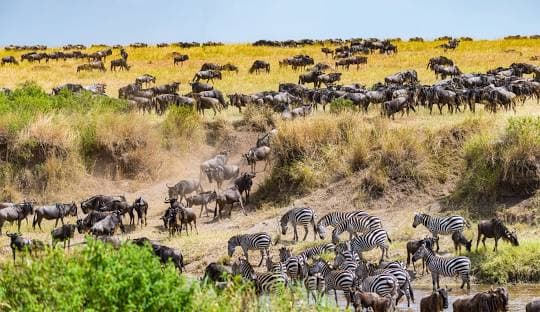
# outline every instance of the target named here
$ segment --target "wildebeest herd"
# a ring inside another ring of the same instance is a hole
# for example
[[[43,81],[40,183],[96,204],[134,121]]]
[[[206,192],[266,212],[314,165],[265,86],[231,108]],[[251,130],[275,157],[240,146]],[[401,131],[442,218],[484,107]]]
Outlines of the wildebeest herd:
[[[298,227],[304,228],[304,241],[310,228],[315,239],[326,239],[326,228],[333,227],[330,240],[294,255],[285,245],[279,248],[279,260],[274,262],[270,249],[281,241],[264,232],[235,235],[227,241],[228,256],[232,257],[237,247],[242,249],[244,256],[234,260],[231,268],[213,262],[206,268],[205,276],[216,283],[224,282],[224,273],[238,275],[253,283],[259,293],[267,293],[279,288],[302,283],[314,301],[332,290],[337,302],[337,291],[343,291],[348,305],[352,303],[357,311],[367,308],[377,311],[392,311],[404,296],[408,306],[415,301],[413,289],[415,262],[422,260],[422,273],[431,273],[433,293],[420,301],[421,311],[441,311],[447,308],[451,288],[440,287],[440,276],[458,276],[461,280],[460,288],[471,287],[471,260],[464,256],[444,256],[440,254],[439,235],[450,235],[456,252],[461,254],[461,247],[471,251],[473,240],[464,236],[464,229],[471,225],[461,216],[437,217],[424,214],[414,214],[412,227],[425,226],[432,235],[407,242],[407,262],[389,261],[391,239],[380,218],[364,211],[332,212],[319,218],[310,207],[293,207],[279,219],[280,234],[285,236],[292,227],[294,243],[300,239]],[[191,92],[180,95],[178,81],[156,85],[157,77],[147,74],[136,77],[134,82],[118,89],[118,97],[127,101],[142,112],[164,114],[171,105],[192,107],[202,114],[210,108],[216,114],[230,105],[241,109],[247,105],[268,106],[286,118],[305,117],[320,105],[326,111],[326,106],[336,100],[348,100],[361,111],[367,113],[370,107],[378,105],[381,115],[394,119],[396,113],[408,114],[423,106],[431,112],[435,105],[441,115],[445,106],[450,113],[468,110],[475,112],[477,103],[494,113],[502,109],[515,111],[517,105],[528,99],[540,99],[540,66],[524,63],[514,63],[507,67],[499,67],[483,73],[464,73],[449,57],[441,56],[427,60],[427,66],[439,81],[431,85],[422,85],[414,68],[400,71],[369,87],[356,83],[340,85],[342,74],[330,70],[349,70],[352,64],[357,69],[368,62],[368,56],[376,51],[382,54],[393,54],[399,51],[389,40],[332,41],[336,48],[322,47],[321,52],[335,64],[316,63],[312,56],[300,54],[281,60],[278,67],[300,70],[298,83],[280,83],[277,91],[263,91],[251,94],[233,93],[226,95],[209,83],[222,79],[226,71],[238,73],[240,68],[233,64],[204,63],[190,82]],[[166,209],[162,214],[163,227],[170,237],[180,234],[198,233],[197,218],[213,216],[216,222],[225,217],[230,217],[235,206],[239,206],[244,214],[256,173],[256,163],[262,161],[266,170],[271,158],[271,139],[278,130],[271,130],[243,155],[249,167],[248,172],[242,172],[239,165],[229,164],[229,153],[224,151],[200,164],[200,177],[182,180],[167,188]],[[113,234],[127,230],[122,218],[127,215],[131,226],[147,226],[148,202],[141,196],[130,203],[124,196],[95,195],[79,203],[58,203],[36,207],[35,202],[0,203],[0,232],[5,221],[16,222],[20,233],[21,222],[33,214],[32,226],[41,229],[43,220],[55,220],[55,228],[51,232],[51,246],[61,242],[69,248],[76,233],[89,233],[118,247],[120,240]],[[37,62],[53,60],[80,59],[88,62],[77,66],[77,71],[106,71],[105,60],[114,53],[110,47],[93,53],[67,50],[86,48],[80,45],[69,45],[62,51],[50,53],[40,52],[41,47],[30,47],[33,52],[21,54],[20,61]],[[508,291],[501,287],[454,301],[454,311],[506,311],[509,298]],[[516,233],[508,229],[502,220],[495,218],[479,222],[476,248],[488,238],[495,238],[494,252],[500,239],[519,246]],[[180,251],[143,237],[131,240],[136,245],[150,245],[162,262],[172,261],[181,272],[184,267],[184,257]],[[14,261],[16,251],[39,252],[46,244],[38,240],[26,238],[19,233],[8,233]],[[52,94],[56,95],[65,90],[77,93],[86,90],[104,97],[106,85],[100,83],[84,86],[73,82],[53,88]],[[120,58],[110,61],[110,70],[130,70],[127,51],[118,46]],[[264,60],[254,60],[248,72],[254,74],[270,73],[271,64]],[[290,46],[309,45],[315,42],[306,40],[285,42],[259,41],[256,46]],[[256,272],[249,261],[249,250],[260,251],[259,265],[266,264],[266,272]],[[366,261],[362,255],[377,248],[382,252],[377,264]],[[191,60],[187,54],[173,53],[173,66]],[[452,38],[440,47],[446,51],[456,49],[460,41]],[[2,58],[2,65],[20,63],[13,55]],[[204,178],[217,186],[212,191],[204,190],[202,184]],[[177,43],[182,49],[200,45],[197,43]],[[76,223],[63,223],[68,217],[77,217]],[[134,43],[130,48],[143,48],[146,44]],[[322,254],[331,255],[332,261],[323,260]],[[349,240],[343,241],[343,232],[348,232]],[[207,43],[203,46],[217,46],[221,43]],[[531,309],[539,306],[539,302],[530,304]],[[303,85],[313,83],[312,90]],[[413,271],[407,270],[412,263]]]

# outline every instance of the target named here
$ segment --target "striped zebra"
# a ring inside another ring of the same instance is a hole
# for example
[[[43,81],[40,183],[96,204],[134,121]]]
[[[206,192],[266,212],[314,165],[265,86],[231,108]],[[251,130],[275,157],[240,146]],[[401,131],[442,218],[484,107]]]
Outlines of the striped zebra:
[[[248,250],[260,250],[261,256],[259,267],[262,265],[264,258],[269,256],[269,250],[271,243],[271,238],[269,234],[262,232],[258,233],[238,235],[231,237],[228,241],[228,253],[229,257],[232,257],[236,247],[239,246],[241,247],[244,253],[245,258],[249,263],[248,256]]]
[[[467,286],[467,289],[470,289],[470,275],[471,263],[469,258],[464,256],[450,257],[447,258],[438,256],[423,243],[413,256],[413,261],[423,258],[425,261],[427,266],[431,272],[432,280],[433,290],[440,288],[439,283],[440,275],[447,276],[459,276],[462,280],[461,288],[463,288],[466,282]]]
[[[404,294],[407,299],[407,304],[409,308],[411,300],[414,304],[414,296],[413,289],[411,283],[411,278],[407,270],[401,267],[399,263],[397,268],[377,268],[377,266],[370,265],[370,263],[360,262],[356,271],[355,272],[357,277],[361,278],[365,278],[369,276],[373,276],[383,274],[389,274],[393,275],[396,279],[398,283],[398,289],[397,291],[398,295],[396,299],[396,305]],[[395,262],[391,262],[393,267],[393,265]]]
[[[335,249],[335,245],[331,243],[325,243],[320,245],[312,247],[311,247],[303,251],[300,255],[307,259],[311,259],[327,252],[333,252]]]
[[[435,240],[437,247],[436,251],[439,252],[439,244],[438,235],[451,235],[456,232],[460,232],[464,230],[465,226],[469,228],[471,224],[461,216],[435,217],[422,213],[416,213],[412,225],[414,229],[421,224],[425,226],[431,233]]]
[[[385,230],[381,229],[377,229],[358,236],[351,241],[351,246],[352,250],[361,255],[362,252],[369,251],[377,247],[381,249],[382,252],[380,261],[383,261],[385,254],[388,259],[388,251],[389,247],[386,243],[387,239],[390,243],[392,242],[388,234]]]
[[[279,250],[280,257],[280,261],[285,265],[286,271],[288,275],[291,279],[295,279],[304,278],[307,272],[305,272],[307,265],[307,259],[305,255],[300,255],[296,256],[292,255],[291,250],[285,247],[281,247]]]
[[[316,226],[320,239],[324,239],[326,235],[326,226],[332,226],[334,227],[346,220],[350,218],[355,217],[368,216],[368,212],[360,211],[346,212],[338,211],[336,212],[332,212],[325,215],[317,222]]]
[[[260,274],[256,274],[254,270],[247,260],[240,258],[238,262],[232,265],[232,272],[236,275],[240,275],[247,280],[255,283],[257,293],[268,293],[282,288],[288,286],[288,278],[286,274],[282,272],[269,272]]]
[[[350,293],[354,285],[355,280],[355,276],[354,272],[343,270],[332,270],[330,266],[323,260],[317,260],[309,270],[309,274],[320,273],[324,278],[326,286],[325,292],[334,291],[334,296],[337,304],[337,290],[340,290],[344,292],[347,301],[347,305],[345,309],[347,309],[350,303]]]
[[[304,285],[308,293],[307,298],[309,304],[310,293],[312,295],[315,302],[316,303],[318,302],[317,298],[322,296],[323,295],[326,288],[326,285],[325,280],[321,273],[315,273],[311,275],[307,274],[309,275],[304,279]]]
[[[362,291],[376,293],[380,296],[385,297],[390,297],[394,303],[394,300],[397,296],[399,287],[397,279],[394,275],[384,273],[372,276],[369,276],[363,279],[360,285]]]
[[[301,208],[297,206],[297,208],[293,208],[284,214],[281,218],[280,223],[282,231],[282,235],[286,235],[289,222],[292,226],[294,231],[294,236],[293,240],[295,241],[299,240],[297,229],[297,225],[301,225],[304,227],[305,233],[303,240],[305,241],[307,237],[308,233],[308,227],[311,223],[313,230],[314,240],[316,240],[316,234],[317,230],[315,226],[316,215],[312,208],[306,207]]]
[[[280,273],[286,273],[287,270],[284,262],[273,262],[271,257],[267,257],[266,260],[267,272]]]
[[[334,268],[337,268],[354,272],[356,271],[358,264],[360,260],[359,256],[355,252],[349,251],[342,251],[344,252],[337,253],[336,257],[334,259]]]
[[[335,245],[339,242],[339,235],[346,231],[349,232],[350,240],[352,240],[354,235],[356,237],[358,232],[364,233],[373,230],[382,228],[381,220],[377,217],[373,216],[363,216],[361,217],[353,217],[346,220],[338,224],[334,229],[332,233],[332,241]]]

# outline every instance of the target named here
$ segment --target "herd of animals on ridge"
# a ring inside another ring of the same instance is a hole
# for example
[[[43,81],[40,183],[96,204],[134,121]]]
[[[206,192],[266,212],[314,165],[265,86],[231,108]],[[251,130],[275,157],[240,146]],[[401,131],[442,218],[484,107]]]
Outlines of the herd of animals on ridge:
[[[351,302],[358,311],[370,307],[375,311],[392,311],[404,295],[409,306],[414,297],[411,274],[406,269],[421,258],[425,271],[432,274],[433,294],[421,300],[421,311],[441,311],[448,307],[448,288],[440,288],[439,276],[458,276],[462,279],[461,288],[470,286],[470,261],[466,256],[448,257],[439,256],[439,235],[451,235],[457,253],[463,245],[470,252],[472,243],[462,232],[470,224],[461,216],[437,217],[415,213],[413,227],[424,225],[433,236],[407,242],[407,263],[388,261],[389,237],[379,218],[362,211],[328,213],[319,219],[310,207],[294,207],[280,218],[281,234],[286,235],[289,223],[294,231],[294,241],[299,241],[297,226],[304,227],[306,238],[311,227],[315,238],[326,239],[326,227],[333,227],[331,242],[315,246],[295,255],[286,247],[279,248],[279,261],[274,263],[269,252],[272,240],[268,233],[236,235],[228,239],[228,255],[232,257],[237,246],[245,253],[229,267],[214,263],[208,264],[204,276],[220,285],[226,284],[226,275],[236,274],[254,283],[259,293],[267,293],[281,287],[302,281],[308,291],[308,297],[317,300],[332,289],[337,302],[336,290],[344,291],[348,306]],[[443,79],[431,86],[419,86],[416,71],[406,70],[387,77],[370,90],[359,84],[339,85],[340,73],[323,73],[331,67],[323,63],[315,64],[311,56],[300,55],[280,61],[279,66],[291,66],[295,71],[313,65],[306,73],[299,74],[299,84],[281,83],[278,92],[265,91],[254,94],[230,94],[228,104],[221,92],[207,82],[220,78],[222,70],[239,71],[235,65],[204,64],[191,83],[192,92],[184,96],[177,94],[179,82],[143,89],[143,84],[156,83],[156,78],[150,75],[139,76],[134,83],[120,89],[118,95],[145,112],[164,113],[169,105],[188,105],[203,113],[205,109],[221,110],[229,105],[241,108],[249,104],[268,105],[287,118],[308,115],[317,104],[325,105],[339,98],[348,99],[366,113],[370,104],[381,104],[381,113],[393,118],[396,112],[408,113],[420,104],[431,109],[436,104],[441,114],[445,105],[451,113],[467,106],[474,112],[476,102],[484,105],[486,109],[495,112],[500,108],[515,109],[516,102],[523,102],[528,98],[540,98],[540,67],[519,62],[507,68],[497,68],[485,74],[463,74],[452,60],[443,56],[430,59],[427,66]],[[244,203],[248,201],[258,161],[264,161],[266,170],[271,154],[271,138],[277,133],[275,129],[256,140],[256,145],[243,155],[250,166],[249,172],[240,173],[240,166],[228,164],[228,151],[223,152],[202,163],[199,178],[183,180],[168,188],[168,207],[162,217],[164,227],[171,236],[197,228],[197,219],[212,211],[216,220],[230,215],[235,204],[239,205],[245,215]],[[85,215],[74,224],[64,224],[64,217],[79,216],[77,203],[70,203],[36,207],[30,202],[0,204],[0,230],[5,221],[17,222],[19,232],[21,223],[30,214],[34,214],[33,227],[40,227],[43,219],[56,221],[55,228],[51,233],[52,245],[62,242],[69,247],[75,232],[89,233],[104,241],[119,247],[121,242],[114,234],[118,227],[124,233],[123,216],[128,213],[130,225],[135,225],[135,212],[138,216],[136,225],[145,226],[148,203],[140,196],[131,205],[124,196],[95,195],[81,202],[79,207]],[[364,40],[343,45],[335,49],[322,48],[322,52],[334,56],[336,68],[365,64],[368,57],[355,55],[368,54],[376,50],[386,54],[397,53],[397,48],[388,41]],[[508,292],[504,287],[455,300],[454,311],[506,311],[508,302]],[[488,238],[495,238],[495,252],[500,238],[515,246],[519,245],[515,232],[511,232],[499,218],[479,222],[476,248]],[[20,60],[37,61],[44,59],[89,58],[95,62],[78,66],[77,70],[105,69],[103,61],[113,50],[108,49],[88,55],[67,52],[52,56],[41,53],[23,54]],[[150,244],[162,262],[172,261],[181,272],[185,266],[181,251],[144,238],[130,240],[137,245]],[[24,237],[19,233],[9,233],[14,261],[16,251],[36,252],[46,245],[41,241]],[[52,89],[55,96],[64,88],[76,93],[85,90],[104,96],[105,84],[97,84],[83,87],[77,84],[66,84]],[[248,259],[248,250],[259,250],[261,255],[259,266],[266,262],[267,273],[256,273]],[[376,248],[381,250],[380,263],[366,263],[361,254]],[[111,62],[111,68],[129,69],[127,52],[118,46],[121,50],[121,58]],[[270,72],[270,64],[258,59],[250,69],[249,73]],[[218,191],[203,191],[201,184],[203,174],[210,183],[216,182]],[[334,263],[327,263],[318,256],[328,252],[335,253]],[[173,59],[174,64],[189,60],[189,56],[177,54]],[[528,305],[527,311],[540,311],[540,302],[536,301]],[[459,41],[452,39],[441,48],[456,49]],[[1,63],[18,63],[14,57],[5,57]],[[342,232],[349,232],[349,241],[339,241]],[[222,189],[223,182],[233,181],[231,186]],[[535,74],[534,79],[523,78],[523,74]],[[314,89],[305,88],[304,83],[314,83]],[[201,206],[198,217],[193,206]],[[216,207],[212,210],[207,206],[214,201]],[[80,49],[85,47],[74,45],[69,47]],[[57,228],[59,219],[63,225]]]

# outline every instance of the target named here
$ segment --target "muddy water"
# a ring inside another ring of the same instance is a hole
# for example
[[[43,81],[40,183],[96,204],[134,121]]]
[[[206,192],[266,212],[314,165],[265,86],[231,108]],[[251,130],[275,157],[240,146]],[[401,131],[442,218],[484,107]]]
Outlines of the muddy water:
[[[507,286],[509,293],[509,312],[525,311],[525,304],[534,300],[540,299],[540,284],[535,285],[531,284],[525,285],[511,285]],[[422,298],[431,294],[431,286],[414,286],[415,305],[411,303],[411,307],[407,308],[406,297],[402,298],[397,308],[397,311],[420,311],[419,305]],[[489,290],[490,285],[471,285],[471,289],[470,292],[448,285],[453,288],[453,289],[449,296],[449,307],[446,311],[453,311],[452,306],[453,302],[458,298],[464,296],[473,295],[477,293],[477,292]],[[344,296],[338,296],[338,302],[340,306],[344,308],[346,304]]]

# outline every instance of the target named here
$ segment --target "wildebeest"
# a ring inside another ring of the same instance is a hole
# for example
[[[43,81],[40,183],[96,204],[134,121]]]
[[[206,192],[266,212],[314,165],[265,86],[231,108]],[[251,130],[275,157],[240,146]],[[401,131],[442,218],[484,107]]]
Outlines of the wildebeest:
[[[143,225],[143,223],[146,227],[147,223],[148,204],[142,197],[138,197],[133,203],[132,208],[136,211],[137,215],[137,224],[141,223],[141,228]]]
[[[493,251],[497,251],[498,241],[501,238],[506,241],[510,243],[514,246],[519,246],[518,238],[515,231],[510,232],[501,220],[494,218],[490,220],[482,220],[478,225],[478,233],[476,249],[478,251],[478,247],[481,237],[484,248],[486,248],[485,241],[488,238],[494,238],[495,243]]]
[[[402,84],[407,82],[411,83],[415,83],[418,82],[417,73],[414,69],[410,69],[402,72],[399,72],[393,75],[385,77],[385,82],[387,85],[392,84]]]
[[[181,252],[172,248],[158,244],[149,240],[149,239],[145,237],[134,239],[131,241],[138,246],[144,246],[147,244],[151,247],[155,255],[160,258],[161,263],[165,264],[171,261],[180,272],[182,272],[184,267],[183,256]]]
[[[214,118],[219,110],[220,112],[221,110],[221,106],[219,100],[212,97],[208,97],[202,96],[198,94],[193,94],[194,97],[196,102],[196,107],[198,112],[203,114],[204,116],[204,111],[207,109],[212,109],[214,113]]]
[[[316,87],[318,83],[318,76],[322,75],[324,73],[321,71],[311,71],[309,72],[300,74],[299,76],[298,83],[302,85],[306,83],[313,83],[314,85],[314,87]]]
[[[429,60],[426,68],[431,69],[433,70],[434,65],[440,65],[453,66],[454,64],[454,62],[450,59],[444,56],[437,56],[439,57],[434,57]]]
[[[213,86],[209,84],[197,81],[198,82],[191,82],[189,83],[192,89],[192,92],[195,93],[199,93],[205,91],[209,91],[213,90]]]
[[[177,183],[173,186],[166,185],[168,189],[168,193],[169,199],[178,199],[178,202],[181,203],[182,199],[186,198],[186,196],[196,191],[204,192],[201,185],[200,180],[194,179],[190,179],[188,180],[182,180]]]
[[[207,177],[210,183],[211,183],[215,180],[217,184],[218,190],[220,190],[223,182],[227,180],[234,179],[239,176],[240,170],[237,165],[221,165],[214,168],[208,168],[206,172]]]
[[[441,312],[448,308],[448,293],[453,289],[439,288],[430,295],[430,296],[422,298],[420,304],[420,312]]]
[[[328,57],[328,54],[332,55],[334,54],[334,50],[331,49],[326,47],[322,47],[324,48],[321,48],[321,52],[325,54],[326,57]]]
[[[74,236],[75,230],[78,226],[75,224],[63,224],[62,226],[51,231],[52,243],[51,245],[53,249],[58,241],[59,243],[59,241],[64,243],[64,250],[66,247],[66,242],[67,240],[68,250],[70,247],[70,241]]]
[[[110,70],[112,71],[116,71],[117,68],[120,68],[120,70],[124,70],[129,71],[131,67],[131,66],[128,65],[126,59],[122,58],[120,59],[112,60],[110,64]]]
[[[526,306],[526,312],[540,312],[540,300],[535,300],[531,302],[529,302]]]
[[[265,171],[270,161],[271,148],[267,146],[260,146],[262,147],[251,148],[244,156],[246,159],[251,168],[252,173],[255,173],[256,169],[256,162],[259,161],[265,160],[265,165],[264,169]]]
[[[223,151],[218,154],[212,158],[205,161],[200,165],[200,171],[199,176],[202,177],[202,174],[208,171],[208,169],[213,168],[217,168],[218,166],[222,166],[226,164],[227,164],[229,158],[228,155],[228,151]]]
[[[84,64],[77,66],[77,72],[83,71],[92,71],[95,69],[104,72],[106,71],[106,69],[103,62],[101,61],[95,61],[90,63]]]
[[[77,228],[79,233],[81,234],[85,233],[90,230],[90,229],[93,225],[106,217],[112,213],[110,212],[91,211],[91,212],[86,215],[83,219],[78,219],[77,222]]]
[[[173,65],[177,65],[179,62],[182,65],[185,61],[189,60],[189,56],[185,54],[178,54],[173,56]]]
[[[120,228],[123,234],[125,231],[124,225],[122,223],[122,219],[119,211],[114,211],[113,213],[107,216],[103,219],[94,224],[90,229],[90,231],[94,236],[109,235],[107,236],[113,235],[117,227],[121,227]]]
[[[270,63],[260,60],[256,60],[252,65],[249,70],[250,75],[251,74],[254,73],[258,74],[260,71],[261,70],[265,71],[266,73],[270,73]]]
[[[332,85],[336,82],[341,80],[341,77],[342,73],[330,73],[326,74],[320,75],[317,77],[317,86],[315,87],[319,88],[322,82],[323,83],[324,83],[326,87],[328,87]]]
[[[0,236],[2,233],[2,228],[5,221],[14,222],[12,221],[17,221],[18,232],[20,232],[20,228],[22,220],[27,218],[28,214],[33,214],[34,209],[32,204],[25,201],[22,203],[10,205],[6,208],[0,209]]]
[[[189,234],[188,229],[188,224],[192,233],[194,225],[196,232],[198,234],[196,213],[190,208],[188,208],[182,207],[177,210],[177,218],[180,223],[180,227],[179,232],[181,233],[183,227],[185,228],[186,234]]]
[[[83,86],[79,84],[68,83],[52,88],[52,95],[58,95],[63,90],[68,90],[73,93],[75,93],[79,92],[83,90]]]
[[[201,207],[200,213],[199,216],[200,217],[202,216],[203,208],[205,212],[207,217],[208,217],[208,204],[216,200],[218,194],[214,191],[208,191],[206,192],[202,192],[196,195],[192,196],[186,198],[187,205],[190,209],[193,205],[200,205]]]
[[[403,116],[405,112],[409,113],[409,109],[415,111],[414,107],[411,102],[410,103],[409,97],[400,96],[392,100],[384,102],[382,106],[382,110],[386,115],[389,118],[395,119],[395,116],[394,116],[397,112],[401,112],[401,116]]]
[[[241,194],[245,192],[245,200],[246,204],[249,200],[249,197],[252,185],[253,185],[253,180],[256,176],[255,173],[250,173],[244,172],[244,173],[239,176],[239,177],[235,179],[234,183],[238,189]]]
[[[480,292],[474,295],[469,297],[464,297],[456,299],[453,304],[453,312],[491,312],[508,311],[508,306],[507,308],[509,298],[507,289],[503,287],[499,287],[494,290],[492,289],[486,292]]]
[[[6,64],[11,64],[20,65],[14,56],[6,56],[1,59],[1,64],[2,66]]]
[[[205,271],[203,278],[203,280],[206,279],[215,283],[223,283],[227,281],[227,277],[232,273],[231,269],[225,266],[213,262],[209,264],[206,266]]]
[[[58,203],[54,205],[37,207],[34,212],[34,217],[32,226],[34,230],[37,223],[41,231],[41,225],[42,219],[50,220],[55,219],[55,227],[59,226],[58,225],[58,220],[60,220],[63,226],[64,222],[64,217],[69,216],[77,216],[77,207],[74,202],[66,204]]]
[[[435,242],[436,238],[430,237],[426,237],[426,238],[418,240],[408,241],[406,245],[407,255],[407,264],[406,262],[407,267],[410,265],[411,261],[411,256],[420,248],[422,244],[425,244],[428,248],[432,249]],[[422,273],[423,275],[425,269],[426,269],[425,265],[425,261],[426,260],[422,259]],[[416,261],[412,261],[413,269],[416,273],[415,262]]]
[[[455,250],[457,252],[461,255],[461,245],[465,246],[466,251],[469,252],[471,251],[472,242],[472,238],[471,240],[467,240],[463,233],[464,232],[459,231],[458,232],[454,232],[452,235],[452,240],[454,244]]]
[[[123,60],[124,59],[126,62],[128,58],[128,54],[123,47],[122,49],[121,47],[120,54]]]
[[[432,66],[432,68],[435,73],[437,79],[438,79],[440,74],[442,80],[447,78],[447,76],[453,77],[460,76],[462,73],[458,67],[456,66],[448,66],[438,65],[436,64]]]
[[[206,80],[207,82],[212,81],[212,83],[214,79],[222,80],[222,75],[220,71],[216,70],[203,70],[205,71],[200,71],[195,74],[192,80],[192,82],[197,82],[200,80]]]
[[[142,85],[144,83],[148,85],[150,83],[155,83],[156,81],[156,77],[149,74],[145,74],[141,76],[140,76],[135,79],[135,83]]]
[[[222,71],[233,71],[237,73],[239,72],[239,70],[237,66],[231,63],[227,63],[223,65],[222,65],[220,69]]]
[[[359,290],[349,292],[350,299],[348,297],[347,303],[350,301],[352,302],[356,312],[361,312],[365,309],[371,308],[373,312],[384,312],[391,311],[392,304],[392,299],[388,297],[384,297],[380,296],[376,293],[370,292],[366,292]]]
[[[244,215],[247,215],[243,204],[242,197],[237,187],[234,185],[224,190],[223,192],[219,193],[216,199],[216,207],[214,213],[214,219],[219,215],[220,220],[222,216],[222,212],[225,212],[226,205],[229,204],[231,205],[231,209],[229,211],[228,216],[231,217],[233,207],[236,202],[240,203]]]
[[[110,211],[114,210],[115,203],[127,202],[125,197],[122,195],[113,196],[105,195],[95,195],[82,201],[80,206],[82,210],[85,214],[91,211]]]
[[[201,67],[200,71],[213,70],[217,71],[221,70],[221,65],[220,65],[216,63],[210,63],[206,62],[208,63],[203,63]]]
[[[42,241],[37,240],[29,239],[22,237],[20,233],[5,233],[10,239],[10,247],[12,251],[13,261],[15,261],[16,255],[16,251],[27,251],[31,253],[33,249],[34,250],[40,249],[44,249],[44,245]]]
[[[180,82],[172,82],[167,84],[156,86],[150,88],[148,89],[153,91],[154,95],[161,94],[173,94],[177,92],[179,88],[180,84]]]

